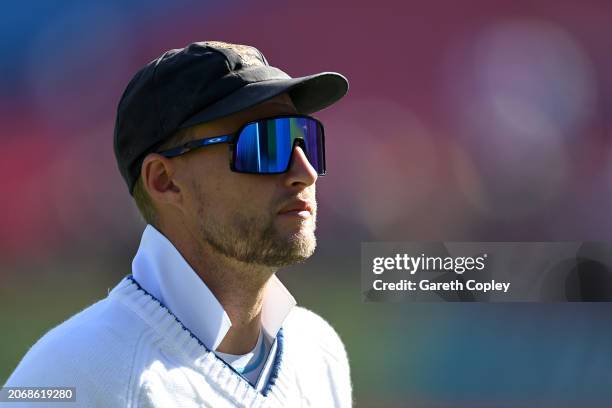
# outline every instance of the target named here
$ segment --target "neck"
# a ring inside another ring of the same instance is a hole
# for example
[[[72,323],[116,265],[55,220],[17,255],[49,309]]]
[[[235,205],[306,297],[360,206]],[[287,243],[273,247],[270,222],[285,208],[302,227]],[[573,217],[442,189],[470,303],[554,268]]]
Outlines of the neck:
[[[187,239],[169,231],[166,235],[200,278],[202,279],[221,304],[231,320],[231,327],[216,351],[231,354],[246,354],[254,348],[257,342],[261,328],[261,317],[264,294],[269,281],[278,268],[249,264],[235,260],[217,252],[207,242],[202,242],[194,237]]]

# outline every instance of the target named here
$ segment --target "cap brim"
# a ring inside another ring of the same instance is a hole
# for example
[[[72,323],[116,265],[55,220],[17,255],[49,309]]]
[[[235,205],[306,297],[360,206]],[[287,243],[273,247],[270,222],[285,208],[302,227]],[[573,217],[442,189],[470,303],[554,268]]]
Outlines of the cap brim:
[[[325,72],[304,77],[272,80],[268,80],[247,84],[219,101],[199,112],[181,124],[180,128],[184,128],[216,119],[247,109],[283,93],[288,92],[299,114],[310,114],[321,110],[333,104],[343,97],[348,92],[348,81],[343,75],[333,72]]]

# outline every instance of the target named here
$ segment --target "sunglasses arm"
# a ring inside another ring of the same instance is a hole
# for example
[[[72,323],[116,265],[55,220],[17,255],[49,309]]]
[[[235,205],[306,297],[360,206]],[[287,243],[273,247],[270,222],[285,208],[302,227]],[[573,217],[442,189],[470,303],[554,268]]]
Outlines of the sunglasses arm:
[[[163,151],[157,152],[157,153],[169,158],[175,157],[181,155],[197,148],[198,148],[214,144],[225,143],[230,143],[233,139],[233,135],[220,135],[222,136],[217,136],[200,139],[191,141],[184,144],[175,148]]]

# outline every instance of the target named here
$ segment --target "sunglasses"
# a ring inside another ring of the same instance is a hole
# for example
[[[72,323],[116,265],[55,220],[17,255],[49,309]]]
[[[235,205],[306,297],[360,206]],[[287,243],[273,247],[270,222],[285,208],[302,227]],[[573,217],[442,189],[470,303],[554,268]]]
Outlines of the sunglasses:
[[[235,133],[211,137],[190,141],[178,147],[162,151],[157,153],[169,158],[178,156],[201,147],[222,143],[228,143],[230,147],[230,169],[235,172],[257,174],[277,174],[287,172],[290,166],[293,152],[296,145],[303,150],[309,162],[319,175],[325,175],[326,171],[325,162],[325,154],[324,131],[322,123],[315,118],[305,115],[280,115],[250,122],[244,125]]]

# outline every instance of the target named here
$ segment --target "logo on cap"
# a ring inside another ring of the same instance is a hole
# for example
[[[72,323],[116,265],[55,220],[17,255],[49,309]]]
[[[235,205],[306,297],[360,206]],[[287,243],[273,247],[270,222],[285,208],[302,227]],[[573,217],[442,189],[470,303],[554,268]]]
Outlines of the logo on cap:
[[[262,63],[263,56],[254,48],[250,46],[238,44],[233,44],[217,41],[206,41],[205,43],[209,46],[216,48],[220,48],[227,49],[231,50],[238,55],[243,66],[265,65],[265,58]]]

